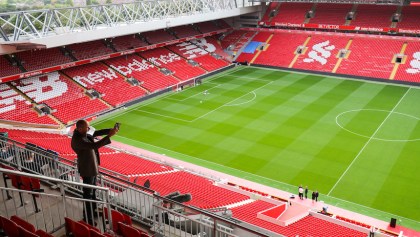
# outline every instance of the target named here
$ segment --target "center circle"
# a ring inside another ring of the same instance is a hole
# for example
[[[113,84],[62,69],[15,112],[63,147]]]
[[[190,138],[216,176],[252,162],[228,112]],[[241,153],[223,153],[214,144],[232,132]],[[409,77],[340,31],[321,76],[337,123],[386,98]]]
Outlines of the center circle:
[[[411,115],[403,113],[376,109],[358,109],[356,110],[351,110],[343,112],[336,116],[336,124],[344,130],[358,136],[375,140],[399,142],[420,141],[420,138],[416,137],[412,138],[409,134],[420,134],[420,130],[416,125],[420,119]],[[412,133],[414,129],[419,131]],[[372,137],[373,133],[376,136]],[[387,129],[384,131],[381,129]]]

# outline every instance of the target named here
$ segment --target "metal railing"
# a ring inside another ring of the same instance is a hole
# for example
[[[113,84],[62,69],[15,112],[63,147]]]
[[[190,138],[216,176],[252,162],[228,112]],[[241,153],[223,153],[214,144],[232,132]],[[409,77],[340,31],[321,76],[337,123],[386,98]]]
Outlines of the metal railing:
[[[90,215],[99,217],[102,207],[107,207],[108,213],[108,218],[107,222],[102,218],[97,218],[98,224],[97,226],[102,232],[109,231],[107,226],[112,226],[112,218],[110,212],[112,207],[109,199],[111,191],[107,188],[99,187],[53,178],[2,168],[0,170],[3,175],[3,186],[0,186],[1,194],[0,213],[8,217],[16,215],[24,219],[35,226],[36,229],[41,229],[50,233],[54,232],[62,228],[65,224],[64,217],[67,217],[77,221],[83,218],[87,213],[87,206],[97,206],[96,211],[92,211]],[[94,200],[88,200],[76,197],[65,191],[70,188],[80,189],[85,188],[95,188],[97,195],[102,199]],[[46,192],[44,189],[28,189],[28,185],[23,181],[25,176],[32,184],[42,181],[55,184],[60,189]],[[10,183],[6,180],[12,179]]]
[[[0,13],[0,41],[18,41],[43,38],[51,36],[79,32],[83,32],[101,29],[131,25],[162,19],[167,19],[205,13],[231,10],[250,6],[259,5],[259,3],[255,3],[244,0],[160,0],[156,1],[136,1],[128,3],[99,5],[50,9],[30,10]]]
[[[5,169],[0,169],[2,173],[18,174],[38,179],[47,184],[59,189],[55,194],[15,189],[1,186],[4,209],[8,216],[12,213],[19,216],[24,216],[33,221],[37,227],[52,232],[62,227],[64,222],[64,217],[68,216],[77,220],[82,219],[87,205],[95,205],[115,209],[132,217],[132,219],[141,223],[162,236],[186,236],[231,237],[240,236],[247,237],[262,236],[282,236],[256,227],[250,227],[250,225],[234,219],[224,211],[220,212],[210,212],[176,202],[161,196],[152,190],[128,181],[127,177],[108,170],[99,174],[96,195],[97,201],[81,199],[83,187],[92,187],[81,183],[75,163],[41,149],[32,147],[9,139],[0,141],[1,150],[0,157],[0,163],[13,168],[34,173],[30,174],[22,173]],[[99,222],[102,231],[109,230],[108,226],[102,218]],[[22,197],[23,202],[19,205],[16,198],[7,199],[18,195]],[[36,209],[35,201],[38,201],[39,213]],[[32,199],[33,205],[24,205],[31,202],[27,201]],[[95,215],[101,216],[97,208]]]

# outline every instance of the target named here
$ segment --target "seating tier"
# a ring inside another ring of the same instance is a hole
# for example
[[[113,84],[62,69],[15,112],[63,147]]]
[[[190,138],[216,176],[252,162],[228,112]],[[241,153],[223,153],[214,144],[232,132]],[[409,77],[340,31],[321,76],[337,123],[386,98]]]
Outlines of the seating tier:
[[[306,70],[323,71],[328,72],[332,72],[338,60],[338,55],[341,49],[344,49],[350,38],[341,36],[329,35],[327,33],[322,35],[313,35],[309,42],[306,46],[307,48],[304,54],[300,55],[293,67]]]
[[[168,46],[169,49],[182,56],[187,59],[192,59],[196,62],[200,64],[201,67],[208,71],[212,71],[224,67],[228,65],[228,63],[222,59],[217,59],[210,55],[208,51],[204,50],[206,49],[213,52],[216,50],[212,45],[206,44],[200,44],[206,47],[201,47],[191,42],[187,41],[179,44]]]
[[[388,79],[390,76],[394,65],[392,62],[394,55],[399,53],[402,47],[403,43],[402,41],[382,38],[372,38],[358,37],[353,39],[353,41],[350,47],[351,52],[347,59],[343,60],[336,73],[338,73],[361,76],[367,77]],[[386,47],[382,46],[386,45]]]
[[[251,62],[252,58],[253,59],[255,55],[255,53],[248,53],[242,52],[236,60],[236,61],[241,62]]]
[[[397,6],[381,6],[379,11],[378,6],[374,5],[359,5],[356,11],[355,18],[351,21],[351,25],[355,26],[368,27],[391,27],[391,18],[393,14],[397,11]]]
[[[270,2],[264,15],[265,16],[263,16],[261,21],[266,22],[268,22],[270,18],[270,15],[271,11],[275,9],[280,3],[278,2]]]
[[[226,20],[220,19],[215,21],[217,25],[220,29],[227,29],[232,27],[225,21]]]
[[[159,67],[167,68],[173,72],[176,77],[182,80],[187,80],[194,77],[201,75],[205,73],[205,71],[199,67],[194,67],[188,63],[185,59],[182,58],[178,55],[172,52],[165,48],[158,48],[140,53],[141,56],[150,62]]]
[[[205,56],[198,57],[194,59],[195,61],[199,63],[201,67],[210,72],[227,66],[229,65],[229,63],[222,59],[217,59],[210,55],[203,55]]]
[[[171,28],[172,31],[176,34],[178,38],[184,38],[189,37],[200,34],[199,32],[194,29],[191,25],[182,25],[184,26],[179,26]]]
[[[0,118],[3,120],[22,122],[27,123],[40,124],[44,124],[57,125],[57,123],[47,116],[40,116],[32,109],[32,105],[30,101],[26,100],[23,96],[18,93],[6,84],[0,84]]]
[[[249,31],[247,32],[245,32],[239,40],[234,44],[233,51],[237,52],[238,51],[246,44],[250,41],[250,39],[254,36],[255,32]]]
[[[261,219],[257,218],[257,213],[266,210],[275,206],[275,205],[261,200],[257,200],[257,201],[231,209],[233,214],[233,217],[247,222],[249,223],[283,235],[288,236],[311,236],[315,237],[334,236],[351,236],[355,237],[358,236],[362,237],[367,235],[365,233],[359,232],[346,227],[342,226],[310,216],[308,216],[286,227],[285,227],[268,222]]]
[[[221,29],[215,25],[217,24],[215,24],[215,23],[211,21],[206,21],[208,22],[202,22],[197,24],[197,25],[199,29],[202,33],[207,33],[217,31]]]
[[[77,82],[86,88],[90,89],[94,89],[101,94],[103,99],[114,106],[117,106],[122,104],[128,102],[145,95],[145,91],[138,86],[134,86],[128,83],[123,76],[122,76],[116,71],[108,67],[100,61],[96,63],[88,64],[77,67],[71,68],[64,70],[64,73],[73,78]]]
[[[215,38],[211,37],[205,37],[207,38],[203,38],[195,40],[191,40],[191,42],[197,45],[202,48],[211,53],[215,53],[220,56],[227,60],[230,60],[231,57],[224,51],[219,43]]]
[[[105,43],[101,40],[96,40],[98,41],[93,41],[81,43],[71,45],[67,46],[71,49],[73,56],[74,56],[79,60],[81,60],[100,56],[108,54],[113,53],[113,50],[105,45]]]
[[[271,32],[259,32],[253,37],[252,41],[262,42],[266,42],[268,39],[272,34]]]
[[[167,166],[163,165],[143,159],[139,157],[125,153],[119,153],[107,154],[101,153],[101,167],[117,172],[121,174],[132,176],[143,174],[148,174],[152,173],[170,171],[174,168]]]
[[[309,23],[320,24],[344,25],[346,21],[346,17],[347,13],[351,11],[353,5],[349,4],[334,4],[320,3],[316,5],[315,17],[311,19],[310,19]]]
[[[210,52],[206,51],[203,47],[201,47],[191,42],[187,41],[181,43],[168,46],[169,49],[179,55],[187,59],[192,59],[205,55],[206,55]]]
[[[65,123],[77,120],[81,118],[90,116],[106,110],[108,108],[105,104],[98,100],[92,100],[85,95],[83,89],[78,87],[74,82],[58,73],[57,72],[47,74],[28,78],[12,82],[16,87],[37,103],[44,103],[57,111],[52,114]]]
[[[53,48],[49,49],[45,49],[29,51],[25,51],[17,53],[16,55],[20,60],[24,62],[23,65],[26,70],[31,71],[50,67],[67,63],[72,62],[71,58],[65,55],[61,52],[59,48]]]
[[[112,41],[114,46],[117,51],[123,51],[137,48],[145,46],[149,45],[148,44],[140,39],[135,36],[137,35],[124,35],[126,36],[115,37]]]
[[[23,72],[16,66],[12,66],[8,60],[2,56],[0,54],[0,69],[1,67],[0,73],[0,77],[8,76],[18,74]]]
[[[295,56],[295,52],[299,45],[303,45],[304,41],[308,38],[308,34],[300,34],[284,33],[282,32],[274,34],[272,38],[266,51],[262,51],[258,57],[254,62],[256,64],[260,64],[273,66],[284,67],[288,67],[291,62]]]
[[[402,8],[401,21],[397,23],[397,28],[410,29],[415,29],[419,30],[420,28],[420,7],[416,6],[405,6]]]
[[[167,31],[163,30],[155,30],[157,31],[153,31],[142,33],[142,34],[150,44],[155,44],[170,41],[176,39],[173,35],[170,35]]]
[[[243,30],[236,30],[234,31],[233,31],[227,35],[222,39],[221,44],[223,49],[227,49],[230,45],[233,45],[247,32]]]
[[[224,206],[249,199],[249,197],[217,186],[212,181],[200,176],[194,175],[190,173],[182,171],[177,172],[157,175],[151,175],[138,177],[136,181],[137,183],[142,185],[148,178],[152,186],[152,189],[164,196],[172,192],[177,191],[181,192],[182,194],[191,193],[192,197],[192,201],[186,202],[186,204],[202,208],[212,208]]]
[[[420,42],[409,42],[407,46],[406,50],[404,53],[407,57],[404,64],[400,64],[397,72],[395,78],[396,80],[407,81],[411,82],[420,83]]]
[[[303,24],[305,20],[306,14],[312,8],[313,4],[311,3],[281,3],[278,14],[272,18],[272,22],[285,23],[299,24]]]
[[[116,70],[126,77],[132,77],[143,83],[141,86],[152,92],[162,89],[166,88],[169,86],[177,84],[179,81],[173,77],[169,75],[165,75],[159,71],[159,69],[142,58],[138,56],[133,54],[134,55],[129,55],[111,59],[105,61],[108,65]]]

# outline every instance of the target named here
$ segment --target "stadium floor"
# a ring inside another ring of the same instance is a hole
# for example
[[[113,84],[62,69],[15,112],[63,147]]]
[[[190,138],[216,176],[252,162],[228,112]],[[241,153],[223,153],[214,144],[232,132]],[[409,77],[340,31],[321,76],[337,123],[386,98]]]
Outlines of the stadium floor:
[[[311,191],[317,189],[320,193],[320,198],[327,203],[386,221],[391,217],[397,217],[398,224],[420,230],[420,190],[418,186],[420,175],[416,172],[419,168],[420,136],[420,107],[416,105],[420,98],[420,88],[348,79],[342,79],[317,75],[249,67],[239,67],[206,79],[202,85],[188,88],[181,92],[173,92],[129,108],[121,112],[100,119],[93,125],[99,128],[112,126],[117,121],[122,123],[121,130],[115,140],[152,151],[296,194],[298,184],[307,185]]]

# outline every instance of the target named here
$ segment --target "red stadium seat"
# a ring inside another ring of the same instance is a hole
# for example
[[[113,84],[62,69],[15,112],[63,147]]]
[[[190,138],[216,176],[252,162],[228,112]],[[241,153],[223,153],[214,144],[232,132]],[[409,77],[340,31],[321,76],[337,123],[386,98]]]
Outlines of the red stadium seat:
[[[164,30],[157,30],[155,31],[151,31],[142,33],[142,34],[147,40],[150,44],[155,44],[163,42],[165,42],[176,39],[175,37],[168,33]]]
[[[123,237],[142,237],[142,235],[141,231],[133,227],[120,222],[118,223],[120,232],[121,233]]]
[[[72,232],[74,237],[90,237],[90,229],[85,225],[79,222],[74,222],[73,227],[73,232]]]
[[[301,24],[304,23],[305,19],[305,14],[312,8],[313,4],[314,3],[281,3],[279,10],[279,13],[272,18],[272,22],[285,23]]]
[[[215,185],[211,180],[183,171],[171,173],[145,176],[137,178],[137,184],[142,185],[148,178],[152,184],[154,190],[164,195],[166,195],[177,190],[183,193],[190,193],[193,198],[185,204],[200,207],[219,207],[243,201],[249,199],[249,196],[238,193]],[[176,183],[177,185],[176,190],[172,183]],[[171,180],[170,184],[167,180]],[[213,197],[210,199],[207,197]]]
[[[165,48],[156,48],[151,50],[141,52],[140,55],[147,60],[151,62],[155,65],[160,68],[166,68],[173,72],[173,75],[181,80],[187,80],[196,77],[205,73],[205,71],[199,67],[194,67],[186,61],[187,60],[172,52]]]
[[[103,94],[101,98],[114,106],[117,106],[127,102],[141,97],[145,95],[145,91],[138,86],[133,86],[126,81],[124,77],[120,75],[117,71],[111,68],[100,62],[96,63],[88,64],[77,67],[71,68],[64,70],[66,75],[70,76],[76,81],[86,87],[95,89],[98,93]],[[95,75],[96,79],[92,80],[88,79]]]
[[[36,230],[34,226],[30,223],[23,219],[15,215],[10,217],[11,221],[15,222],[18,225],[28,231],[32,233],[35,233],[35,229]]]
[[[83,89],[82,89],[72,80],[58,72],[51,72],[53,73],[44,74],[27,78],[12,82],[12,84],[24,93],[30,93],[33,100],[37,103],[44,103],[56,111],[51,113],[57,118],[64,123],[77,120],[81,118],[91,116],[109,109],[109,107],[104,103],[97,99],[92,99],[85,94]],[[43,88],[54,88],[46,93]],[[32,85],[41,85],[34,89]]]
[[[73,233],[75,227],[75,223],[77,223],[71,219],[67,217],[63,218],[65,219],[65,226],[66,232],[66,236],[68,236]]]
[[[199,34],[201,34],[195,30],[192,26],[188,25],[182,25],[184,26],[179,26],[171,28],[171,29],[178,37],[179,38],[183,38],[190,37]]]
[[[0,216],[0,219],[3,225],[3,229],[7,236],[10,237],[19,237],[20,234],[19,229],[17,224],[9,219],[2,216]]]
[[[99,230],[90,229],[90,237],[104,237],[108,236],[106,234],[102,234]]]
[[[37,230],[35,233],[40,237],[54,237],[54,236],[42,230]]]
[[[18,226],[19,230],[20,237],[39,237],[35,232],[31,232],[25,229],[21,226]]]
[[[115,233],[120,233],[119,227],[118,223],[121,222],[126,224],[128,223],[125,223],[125,219],[123,214],[118,211],[111,209],[112,223],[112,228]],[[106,208],[104,208],[104,215],[106,220],[108,220],[108,209]],[[130,219],[131,221],[131,218]]]
[[[79,223],[89,228],[89,230],[92,230],[100,232],[101,231],[97,228],[89,224],[82,220],[81,220],[77,223]]]
[[[132,220],[130,216],[126,214],[122,213],[121,214],[123,215],[124,219],[124,223],[130,226],[132,225]]]
[[[22,73],[22,72],[17,66],[13,66],[7,59],[2,56],[0,56],[0,68],[3,70],[0,70],[0,77],[12,75],[20,73]]]
[[[206,21],[208,22],[203,22],[197,23],[197,25],[199,29],[202,33],[207,33],[220,30],[220,28],[212,21]]]
[[[27,230],[21,226],[18,226],[19,231],[20,235],[20,237],[40,237],[34,232],[32,232]]]
[[[82,43],[74,44],[67,46],[72,52],[73,55],[79,60],[96,57],[111,53],[114,51],[109,47],[106,47],[105,43],[101,40],[97,40],[95,41],[86,42]]]
[[[39,116],[32,108],[32,106],[28,106],[27,101],[22,95],[13,90],[13,88],[8,85],[4,83],[0,85],[0,116],[3,120],[23,122],[33,124],[44,124],[57,125],[57,123],[47,116]],[[11,103],[3,103],[9,99]],[[1,69],[0,72],[3,71],[3,67],[0,66]]]
[[[29,71],[42,69],[53,66],[68,63],[73,61],[70,57],[63,55],[63,54],[58,47],[56,48],[52,48],[33,51],[25,51],[17,53],[16,56],[21,60],[25,61],[24,68]]]
[[[112,68],[113,68],[123,75],[128,78],[132,77],[136,79],[142,83],[141,86],[151,92],[154,92],[177,84],[179,81],[171,75],[166,75],[159,71],[159,68],[152,64],[146,60],[136,55],[126,55],[126,56],[114,58],[104,61]]]
[[[117,51],[122,51],[129,50],[145,46],[149,45],[148,44],[140,39],[135,36],[137,35],[127,35],[123,36],[115,37],[112,41],[112,42],[114,46]]]

